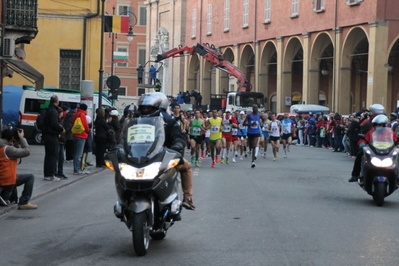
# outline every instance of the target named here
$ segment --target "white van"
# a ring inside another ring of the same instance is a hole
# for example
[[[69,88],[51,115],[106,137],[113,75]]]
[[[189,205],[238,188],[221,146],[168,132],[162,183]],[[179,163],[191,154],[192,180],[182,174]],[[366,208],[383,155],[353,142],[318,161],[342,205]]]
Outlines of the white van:
[[[35,144],[40,144],[42,141],[42,136],[40,131],[36,128],[35,123],[40,110],[45,109],[49,106],[51,96],[56,95],[58,96],[60,107],[69,107],[70,103],[75,103],[79,104],[81,101],[81,96],[80,91],[52,88],[45,88],[35,92],[35,87],[27,86],[23,86],[23,92],[21,98],[19,109],[19,116],[18,127],[24,129],[25,138],[33,140]],[[111,102],[103,96],[102,101],[103,108],[112,107]],[[93,98],[93,103],[98,104],[98,92],[95,92]]]

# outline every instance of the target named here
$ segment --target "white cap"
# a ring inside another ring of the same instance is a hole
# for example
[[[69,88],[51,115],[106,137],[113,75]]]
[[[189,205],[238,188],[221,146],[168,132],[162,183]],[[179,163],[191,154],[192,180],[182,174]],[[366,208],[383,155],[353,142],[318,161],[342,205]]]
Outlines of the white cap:
[[[246,112],[242,111],[241,110],[240,115],[245,114],[245,113]]]
[[[226,111],[224,112],[229,113],[227,112],[231,113],[231,110],[230,109],[226,109]]]
[[[120,114],[116,111],[118,110],[112,110],[110,113],[111,116],[117,116]]]

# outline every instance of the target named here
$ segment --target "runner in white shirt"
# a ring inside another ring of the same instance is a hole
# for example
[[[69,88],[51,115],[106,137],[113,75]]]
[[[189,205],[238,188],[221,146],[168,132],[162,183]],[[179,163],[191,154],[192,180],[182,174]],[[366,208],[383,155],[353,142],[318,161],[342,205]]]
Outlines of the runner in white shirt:
[[[273,161],[276,161],[277,157],[277,152],[279,151],[280,141],[280,137],[282,130],[282,125],[280,121],[276,119],[276,113],[273,113],[271,117],[272,121],[269,124],[268,130],[270,134],[270,142],[272,146],[274,158],[273,157]]]

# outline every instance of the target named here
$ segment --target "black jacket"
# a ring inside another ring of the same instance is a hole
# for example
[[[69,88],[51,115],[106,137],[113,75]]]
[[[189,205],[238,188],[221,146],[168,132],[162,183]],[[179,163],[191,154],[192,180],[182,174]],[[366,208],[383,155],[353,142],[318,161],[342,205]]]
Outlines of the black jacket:
[[[62,125],[59,120],[59,118],[58,107],[53,104],[50,104],[46,111],[43,128],[42,133],[42,134],[47,135],[54,135],[58,136],[64,129]]]
[[[104,143],[107,139],[108,130],[112,128],[106,123],[105,119],[96,119],[94,123],[95,129],[95,135],[94,137],[95,141],[104,141]]]

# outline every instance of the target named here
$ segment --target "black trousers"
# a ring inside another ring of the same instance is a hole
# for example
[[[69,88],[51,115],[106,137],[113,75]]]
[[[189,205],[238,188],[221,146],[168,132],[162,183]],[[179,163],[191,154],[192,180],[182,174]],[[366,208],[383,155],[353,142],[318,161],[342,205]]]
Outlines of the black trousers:
[[[95,139],[95,143],[96,147],[95,151],[96,161],[96,166],[104,166],[105,164],[104,159],[104,155],[106,151],[106,149],[107,141],[105,140]]]
[[[74,145],[73,140],[66,140],[65,146],[66,154],[66,160],[69,161],[73,160],[74,149]]]
[[[59,144],[57,135],[51,135],[45,134],[44,136],[43,134],[43,139],[45,147],[45,151],[44,166],[43,168],[44,172],[44,177],[51,177],[55,175],[55,170],[58,162],[59,154]]]
[[[360,176],[361,169],[361,165],[363,153],[363,149],[359,149],[357,152],[353,168],[352,172],[352,176]]]

